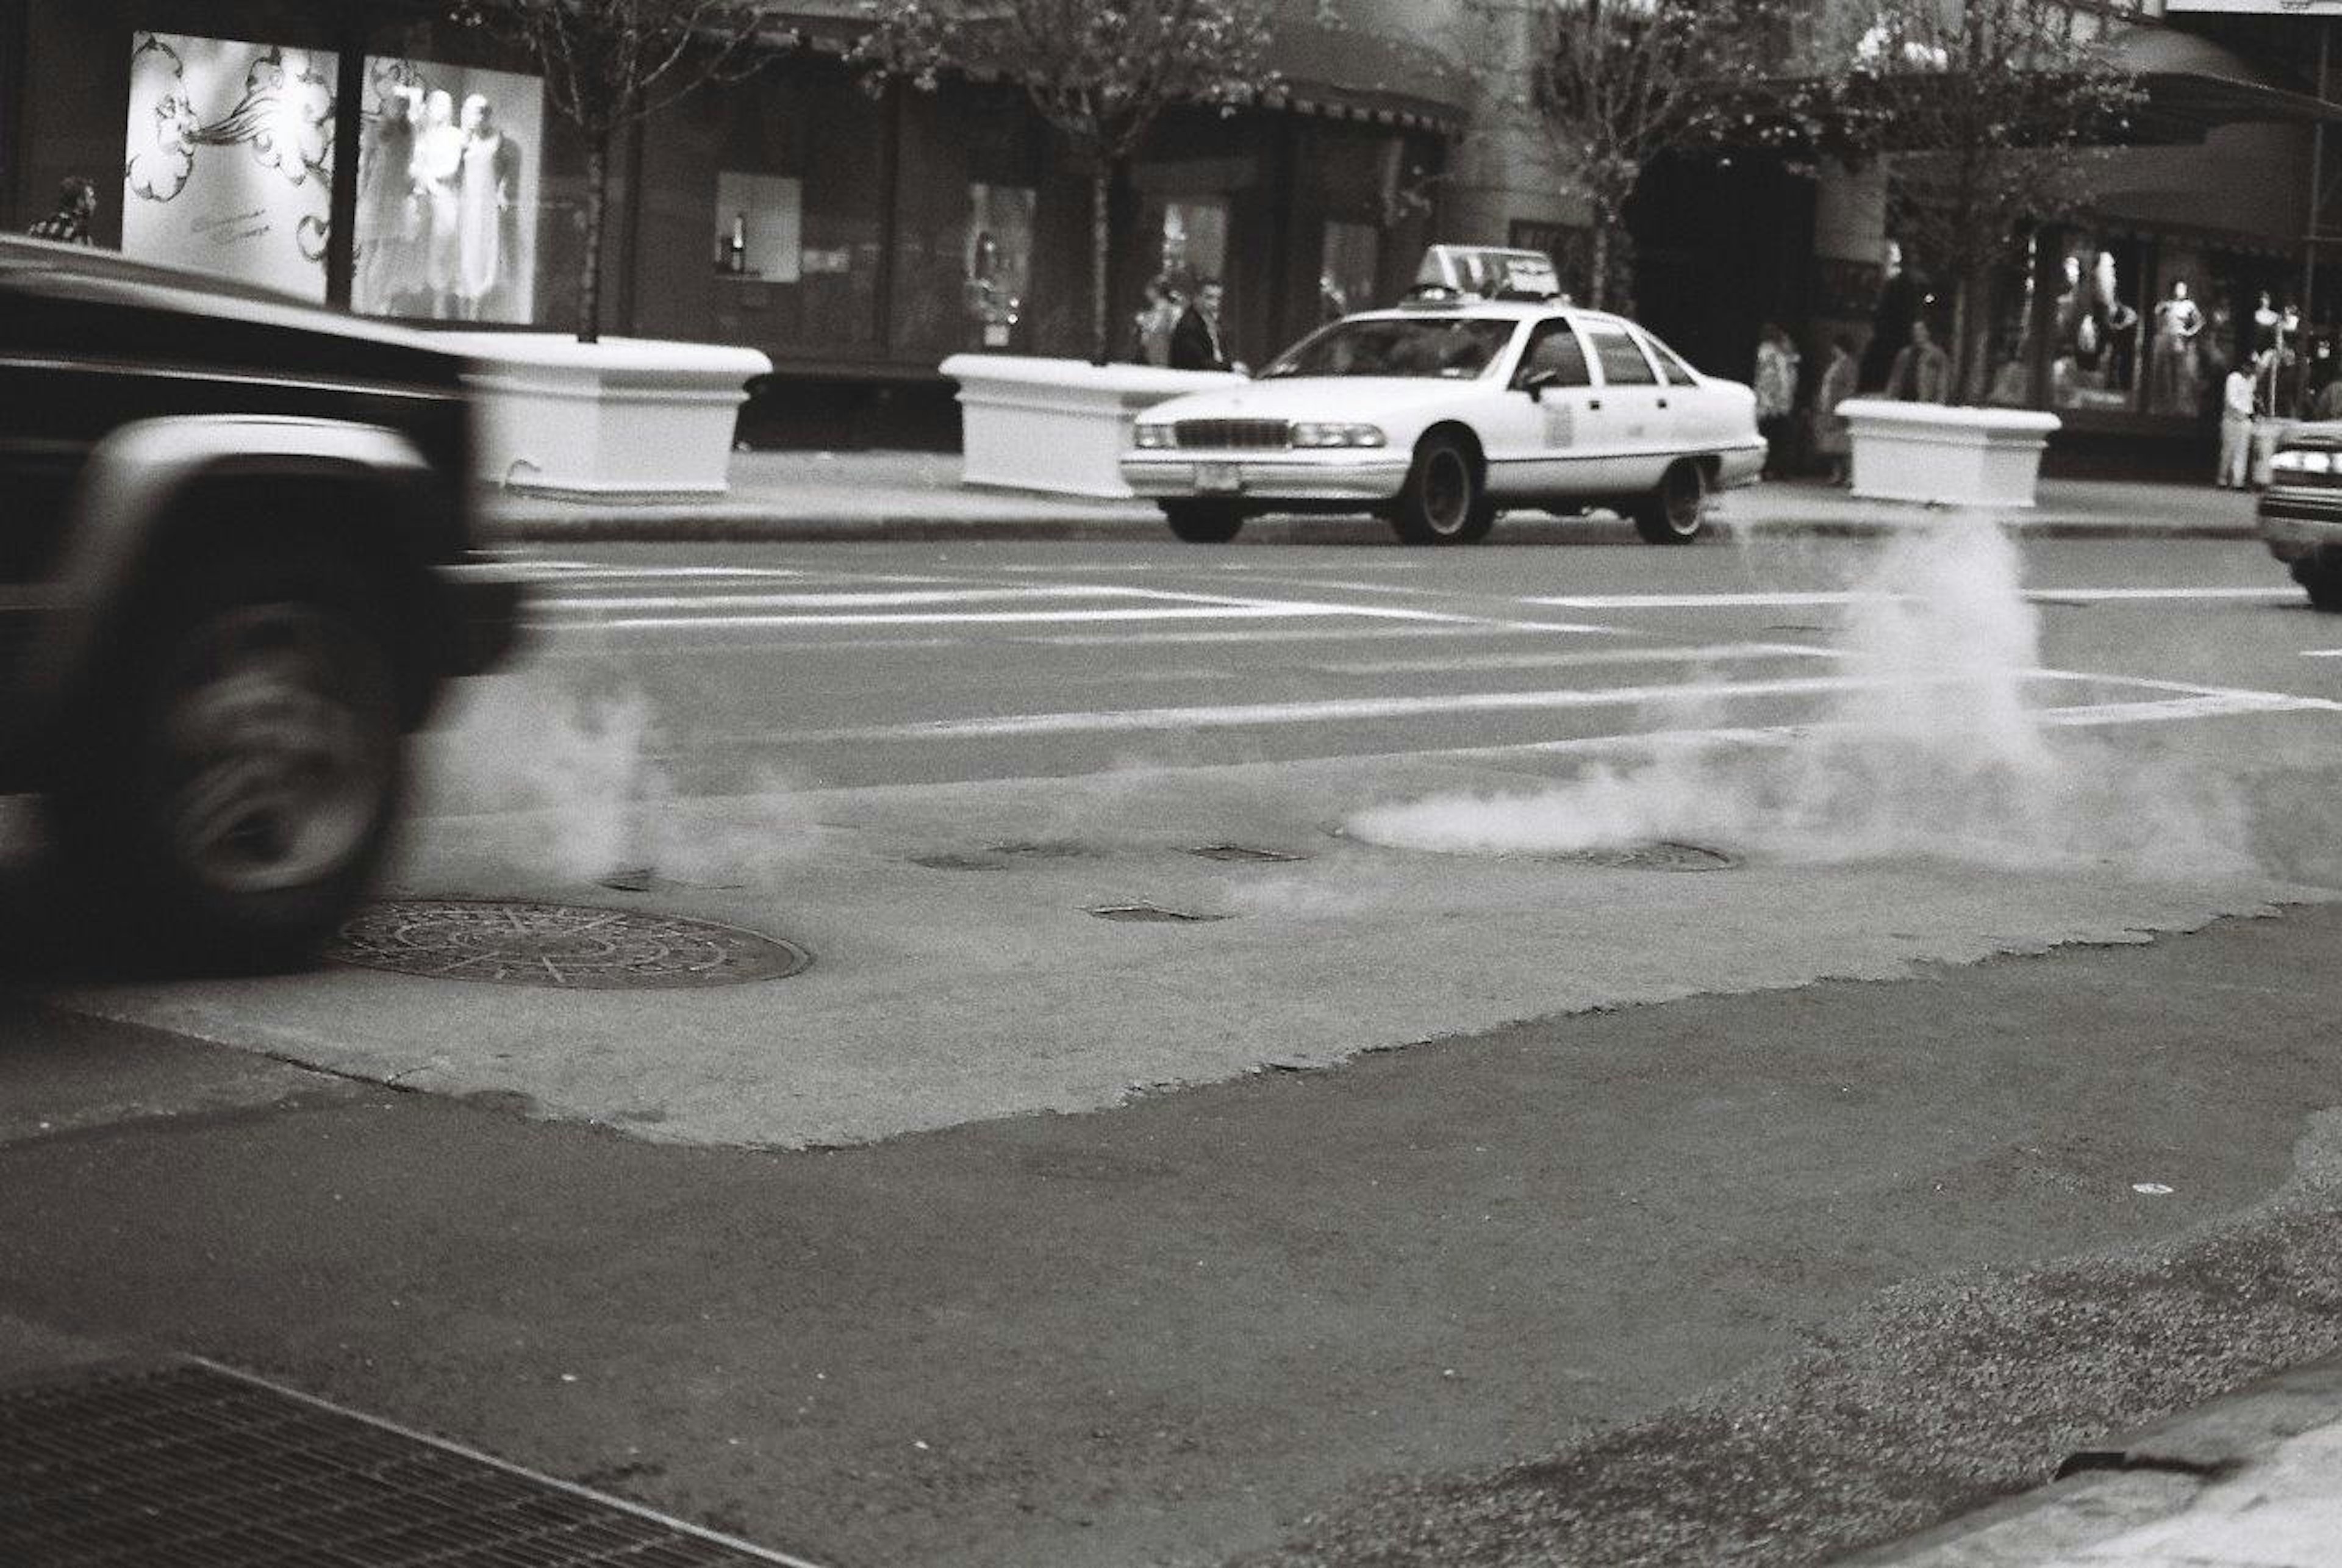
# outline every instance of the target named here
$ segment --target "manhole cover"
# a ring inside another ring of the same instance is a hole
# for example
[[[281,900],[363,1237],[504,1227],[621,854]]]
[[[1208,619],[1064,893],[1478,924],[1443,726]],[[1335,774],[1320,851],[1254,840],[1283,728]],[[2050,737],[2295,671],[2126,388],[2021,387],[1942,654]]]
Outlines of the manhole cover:
[[[1541,857],[1569,864],[1594,865],[1601,868],[1682,872],[1701,872],[1733,869],[1738,863],[1727,854],[1703,846],[1666,841],[1653,842],[1558,853]]]
[[[801,1561],[201,1362],[8,1390],[0,1405],[0,1563],[75,1568],[243,1568],[259,1563],[343,1563],[405,1568],[461,1563],[479,1568],[813,1568]]]
[[[1115,904],[1090,907],[1085,911],[1094,917],[1109,921],[1136,923],[1205,923],[1226,919],[1226,915],[1200,914],[1175,910],[1141,903]]]
[[[1296,854],[1231,844],[1221,844],[1189,848],[1186,853],[1194,856],[1216,861],[1237,863],[1288,863],[1300,861],[1306,857]]]
[[[786,941],[711,922],[636,911],[517,901],[390,900],[371,904],[345,924],[324,954],[334,962],[419,976],[502,984],[589,989],[658,988],[734,984],[793,976],[811,964],[810,954]]]

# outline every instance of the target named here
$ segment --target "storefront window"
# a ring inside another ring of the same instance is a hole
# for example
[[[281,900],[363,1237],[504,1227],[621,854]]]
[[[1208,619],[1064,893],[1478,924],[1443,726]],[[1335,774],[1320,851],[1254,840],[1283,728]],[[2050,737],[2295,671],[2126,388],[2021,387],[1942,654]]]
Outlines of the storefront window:
[[[1323,320],[1332,320],[1354,311],[1370,308],[1381,302],[1374,297],[1378,280],[1381,240],[1380,229],[1371,224],[1332,220],[1326,224],[1321,255],[1320,312]]]
[[[2067,239],[2053,312],[2052,404],[2059,408],[2130,411],[2137,407],[2149,325],[2139,305],[2141,247],[2135,242],[2106,240],[2077,234]]]
[[[508,72],[398,57],[370,56],[365,65],[351,303],[360,313],[445,320],[527,324],[536,302],[539,159],[543,147],[543,91],[538,78]]]
[[[803,275],[803,182],[794,177],[724,171],[718,173],[716,205],[715,267],[721,275],[736,279],[794,284]]]
[[[325,255],[333,183],[336,57],[329,53],[227,39],[144,32],[133,35],[124,175],[123,250],[135,258],[218,274],[315,300],[326,294]]]
[[[711,325],[715,336],[784,353],[849,350],[875,342],[884,177],[882,108],[849,79],[792,75],[723,88],[710,103],[717,161],[706,211],[715,221],[707,235],[719,272]]]
[[[989,347],[1006,347],[1030,291],[1036,193],[1033,188],[972,183],[968,188],[964,294],[970,326],[977,341]]]
[[[1200,281],[1223,278],[1228,231],[1228,203],[1218,197],[1173,197],[1163,201],[1160,224],[1160,263],[1156,275],[1167,279],[1173,291],[1183,298],[1192,298]]]

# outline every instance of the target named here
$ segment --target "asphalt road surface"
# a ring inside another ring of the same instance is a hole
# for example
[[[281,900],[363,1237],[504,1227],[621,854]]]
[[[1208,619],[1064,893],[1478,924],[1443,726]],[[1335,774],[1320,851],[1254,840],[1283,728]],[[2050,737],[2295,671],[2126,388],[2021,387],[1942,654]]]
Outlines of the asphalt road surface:
[[[796,979],[687,992],[499,986],[338,967],[259,982],[175,984],[24,975],[0,1053],[0,1311],[48,1330],[192,1348],[835,1563],[1206,1563],[1291,1542],[1287,1561],[1805,1562],[2037,1477],[2066,1450],[2331,1342],[2331,1043],[2337,669],[2342,637],[2253,545],[2204,543],[1887,545],[1787,538],[1697,549],[1092,545],[545,548],[531,655],[450,709],[389,893],[420,898],[548,900],[718,921],[789,937],[815,957]],[[1092,913],[1121,904],[1195,918],[1127,923]]]

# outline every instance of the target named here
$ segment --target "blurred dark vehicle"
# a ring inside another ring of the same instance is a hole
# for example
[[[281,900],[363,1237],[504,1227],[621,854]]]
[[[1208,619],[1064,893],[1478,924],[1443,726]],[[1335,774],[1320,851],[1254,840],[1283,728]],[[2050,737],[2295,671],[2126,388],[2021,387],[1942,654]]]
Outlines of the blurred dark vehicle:
[[[444,679],[490,668],[512,644],[519,590],[475,550],[462,362],[419,335],[85,248],[0,237],[0,793],[44,796],[68,889],[113,931],[180,962],[242,970],[297,963],[347,914],[381,859],[401,801],[407,737],[427,715]]]

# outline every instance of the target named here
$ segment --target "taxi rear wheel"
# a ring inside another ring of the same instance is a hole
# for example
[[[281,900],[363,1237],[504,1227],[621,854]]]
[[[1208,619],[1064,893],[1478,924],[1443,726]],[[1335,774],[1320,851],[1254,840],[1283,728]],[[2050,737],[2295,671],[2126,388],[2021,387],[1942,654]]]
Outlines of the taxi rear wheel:
[[[1703,530],[1707,489],[1705,476],[1697,464],[1680,460],[1668,467],[1654,492],[1634,503],[1630,514],[1638,535],[1647,544],[1679,544],[1694,542]]]
[[[1401,542],[1410,544],[1456,544],[1475,543],[1486,537],[1495,522],[1496,510],[1483,494],[1477,464],[1465,443],[1450,435],[1429,435],[1417,446],[1410,471],[1391,514],[1391,522]]]
[[[1236,537],[1246,519],[1242,507],[1230,503],[1209,501],[1163,501],[1159,505],[1173,534],[1182,541],[1199,544],[1226,543]]]

